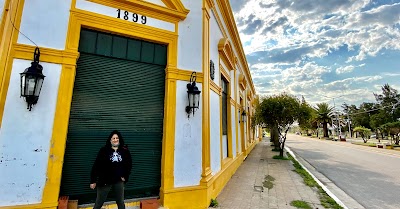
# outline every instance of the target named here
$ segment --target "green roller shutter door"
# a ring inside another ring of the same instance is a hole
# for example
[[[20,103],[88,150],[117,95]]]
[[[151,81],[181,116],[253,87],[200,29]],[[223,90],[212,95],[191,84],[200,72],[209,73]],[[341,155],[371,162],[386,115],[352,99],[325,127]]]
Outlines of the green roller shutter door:
[[[125,188],[125,198],[136,198],[158,195],[161,182],[161,159],[163,124],[165,79],[166,46],[145,42],[93,31],[84,30],[81,34],[80,49],[81,54],[78,60],[70,115],[60,194],[70,196],[70,199],[78,199],[80,204],[94,202],[96,193],[89,188],[91,167],[99,150],[105,143],[109,134],[113,130],[119,130],[122,134],[132,156],[133,162],[132,174]],[[110,192],[109,198],[113,198]]]

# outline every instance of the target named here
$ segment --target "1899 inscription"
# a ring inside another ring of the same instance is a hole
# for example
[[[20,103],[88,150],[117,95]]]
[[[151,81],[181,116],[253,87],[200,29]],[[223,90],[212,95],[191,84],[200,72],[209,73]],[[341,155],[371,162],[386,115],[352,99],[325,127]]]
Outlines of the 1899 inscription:
[[[130,20],[130,18],[133,22],[137,22],[140,21],[140,23],[145,24],[147,23],[147,17],[143,15],[139,15],[136,13],[131,13],[128,11],[124,11],[120,9],[117,9],[117,18],[126,20]]]

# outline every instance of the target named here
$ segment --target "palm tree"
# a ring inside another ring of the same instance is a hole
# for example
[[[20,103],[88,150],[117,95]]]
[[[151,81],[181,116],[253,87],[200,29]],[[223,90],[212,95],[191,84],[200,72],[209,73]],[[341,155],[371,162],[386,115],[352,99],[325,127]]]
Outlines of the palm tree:
[[[330,107],[329,104],[325,103],[320,103],[316,105],[318,106],[314,108],[316,112],[316,117],[317,121],[322,123],[323,125],[323,127],[324,137],[328,137],[328,130],[327,125],[328,123],[331,119],[333,112],[333,107]]]

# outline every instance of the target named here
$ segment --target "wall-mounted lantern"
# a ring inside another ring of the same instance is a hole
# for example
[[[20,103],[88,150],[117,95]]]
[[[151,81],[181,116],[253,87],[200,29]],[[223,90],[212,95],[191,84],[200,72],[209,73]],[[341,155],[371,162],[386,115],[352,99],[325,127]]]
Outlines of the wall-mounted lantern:
[[[196,85],[196,72],[192,72],[190,79],[190,81],[187,85],[188,101],[189,103],[187,107],[186,105],[186,109],[185,109],[189,117],[192,112],[194,116],[195,110],[199,108],[200,94],[201,92]]]
[[[247,115],[245,111],[243,109],[242,115],[241,113],[242,121],[242,122],[246,123],[247,121]]]
[[[25,69],[24,73],[20,73],[21,79],[21,97],[24,97],[26,102],[27,102],[27,110],[28,108],[30,112],[32,108],[33,107],[31,106],[36,104],[38,100],[45,76],[42,74],[43,68],[39,63],[40,54],[40,50],[37,46],[34,53],[34,59],[32,63],[31,61],[31,66]]]

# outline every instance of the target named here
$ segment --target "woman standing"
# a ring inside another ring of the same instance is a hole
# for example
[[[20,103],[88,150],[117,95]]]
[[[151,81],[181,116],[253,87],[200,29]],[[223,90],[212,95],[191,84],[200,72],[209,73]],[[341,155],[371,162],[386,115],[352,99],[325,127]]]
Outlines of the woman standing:
[[[94,190],[97,186],[97,196],[95,204],[93,209],[100,209],[103,205],[112,186],[114,192],[115,190],[116,202],[119,209],[125,209],[124,198],[124,184],[128,181],[132,166],[132,161],[130,153],[127,147],[124,143],[121,133],[115,130],[116,131],[112,131],[107,140],[105,146],[101,148],[93,165],[91,173],[91,181],[90,188]]]

